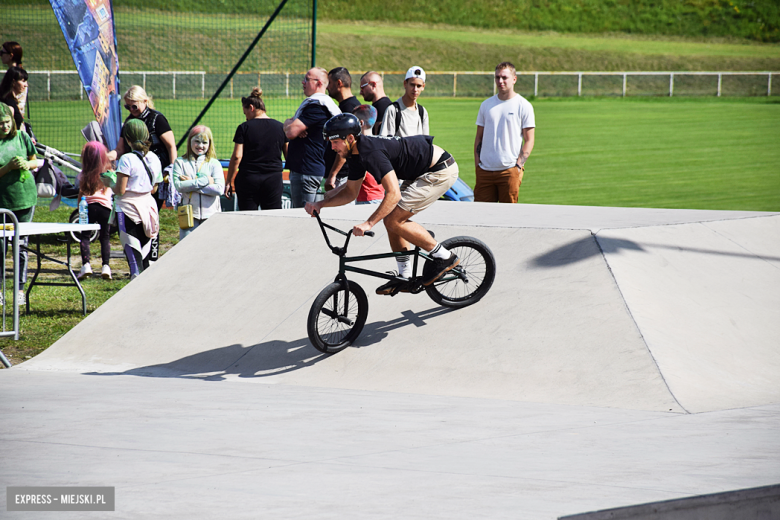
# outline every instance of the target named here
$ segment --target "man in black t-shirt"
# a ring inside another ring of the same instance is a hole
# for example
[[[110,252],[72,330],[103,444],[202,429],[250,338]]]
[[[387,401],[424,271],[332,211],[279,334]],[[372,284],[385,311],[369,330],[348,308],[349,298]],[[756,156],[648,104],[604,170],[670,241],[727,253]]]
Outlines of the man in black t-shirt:
[[[323,200],[305,205],[307,213],[321,212],[321,208],[344,205],[356,199],[365,175],[371,175],[385,188],[385,197],[376,210],[366,221],[353,227],[353,235],[362,236],[380,221],[384,222],[392,250],[396,252],[409,251],[412,244],[430,252],[434,260],[435,269],[421,281],[428,286],[459,263],[458,257],[444,248],[420,225],[410,220],[413,215],[427,208],[449,189],[458,178],[458,165],[450,154],[432,143],[433,136],[387,137],[361,135],[359,122],[353,114],[340,114],[330,119],[325,125],[323,132],[333,150],[349,163],[349,177],[346,183],[327,193]],[[397,256],[398,276],[403,280],[395,279],[379,287],[376,293],[393,295],[399,292],[409,292],[408,279],[412,277],[411,258],[407,255]],[[404,182],[399,188],[399,179]]]
[[[348,70],[344,67],[338,67],[329,71],[327,91],[330,96],[340,104],[338,106],[342,113],[353,113],[354,109],[360,106],[360,101],[352,94],[351,87],[351,76]],[[330,190],[346,182],[349,170],[343,158],[338,157],[330,146],[326,146],[324,155],[325,163],[326,178],[324,186],[325,190]]]
[[[373,135],[379,135],[385,112],[392,103],[388,96],[386,96],[383,86],[383,79],[376,71],[367,71],[361,78],[360,87],[360,91],[365,101],[372,102],[372,106],[377,110],[377,119],[373,129]]]
[[[301,104],[293,117],[285,121],[283,128],[289,141],[287,161],[293,208],[303,207],[305,203],[314,201],[323,178],[326,174],[324,155],[326,144],[322,136],[322,128],[329,118],[341,113],[335,103],[326,93],[328,82],[326,69],[315,67],[306,72],[302,84],[304,93],[307,97]]]

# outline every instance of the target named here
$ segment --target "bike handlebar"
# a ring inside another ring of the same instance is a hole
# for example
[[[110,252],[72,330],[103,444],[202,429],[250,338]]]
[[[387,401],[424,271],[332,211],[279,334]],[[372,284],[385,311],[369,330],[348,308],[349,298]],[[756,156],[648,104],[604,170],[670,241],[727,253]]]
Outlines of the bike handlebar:
[[[318,212],[315,210],[312,215],[316,217],[326,243],[333,253],[340,256],[345,254],[351,237],[353,235],[353,231],[351,228],[347,233],[341,230],[323,222],[320,217]],[[326,231],[326,227],[347,237],[343,247],[336,247],[331,244]],[[371,237],[375,236],[374,231],[366,231],[363,235]]]

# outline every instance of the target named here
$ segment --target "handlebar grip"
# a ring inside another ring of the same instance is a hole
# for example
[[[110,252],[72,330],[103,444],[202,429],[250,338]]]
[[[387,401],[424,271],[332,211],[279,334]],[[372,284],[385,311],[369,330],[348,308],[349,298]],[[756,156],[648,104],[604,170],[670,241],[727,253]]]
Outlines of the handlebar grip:
[[[374,237],[375,235],[376,234],[372,231],[368,231],[364,232],[364,235],[370,237]]]

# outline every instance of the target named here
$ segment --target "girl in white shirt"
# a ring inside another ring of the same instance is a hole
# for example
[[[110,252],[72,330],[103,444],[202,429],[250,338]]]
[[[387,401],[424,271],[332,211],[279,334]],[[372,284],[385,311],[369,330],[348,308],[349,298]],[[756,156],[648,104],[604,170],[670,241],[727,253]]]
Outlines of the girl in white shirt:
[[[162,171],[160,161],[154,153],[149,151],[150,142],[147,126],[139,119],[132,119],[125,123],[124,137],[131,153],[126,153],[120,157],[117,163],[117,179],[115,189],[117,208],[117,219],[120,235],[132,279],[149,266],[150,256],[156,259],[157,251],[153,251],[153,238],[157,237],[159,230],[159,215],[156,202],[152,195],[157,191],[157,186],[162,180]]]

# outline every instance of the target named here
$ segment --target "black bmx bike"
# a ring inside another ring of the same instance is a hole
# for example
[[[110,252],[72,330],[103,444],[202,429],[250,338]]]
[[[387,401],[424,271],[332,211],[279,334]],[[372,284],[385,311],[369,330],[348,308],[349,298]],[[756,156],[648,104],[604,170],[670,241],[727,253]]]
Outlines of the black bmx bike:
[[[456,254],[460,260],[459,264],[430,285],[424,286],[421,281],[433,268],[433,258],[417,246],[413,251],[384,253],[350,257],[346,255],[353,230],[346,232],[322,222],[319,213],[315,213],[327,245],[333,253],[339,257],[339,271],[333,283],[324,288],[315,299],[309,312],[307,324],[308,336],[313,346],[321,352],[331,354],[341,351],[357,339],[365,325],[368,313],[368,301],[365,291],[355,282],[347,279],[346,271],[353,272],[388,280],[404,281],[405,292],[416,294],[425,291],[434,302],[443,306],[454,308],[466,307],[479,301],[489,290],[495,278],[496,262],[491,250],[481,241],[473,237],[459,236],[441,241],[442,246]],[[394,274],[374,271],[350,265],[357,262],[396,257],[400,255],[413,256],[412,277],[409,281]],[[343,247],[331,245],[326,228],[346,237]],[[418,275],[418,267],[422,262],[422,274]],[[373,237],[375,233],[368,231],[365,236]]]

